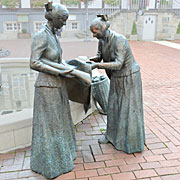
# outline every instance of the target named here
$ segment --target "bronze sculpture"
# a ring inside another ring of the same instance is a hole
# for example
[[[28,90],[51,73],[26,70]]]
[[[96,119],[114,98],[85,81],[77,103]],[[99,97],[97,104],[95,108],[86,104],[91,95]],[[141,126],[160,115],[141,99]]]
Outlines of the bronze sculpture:
[[[117,150],[121,150],[128,153],[140,152],[144,150],[145,137],[144,126],[143,108],[142,93],[142,86],[141,75],[139,66],[135,60],[128,42],[124,36],[112,31],[109,29],[110,23],[105,15],[98,15],[98,17],[94,19],[90,27],[93,37],[99,39],[98,51],[97,56],[90,58],[92,62],[92,68],[106,69],[105,70],[110,80],[110,90],[108,103],[107,118],[107,128],[105,137],[99,140],[99,143],[106,143],[111,142]]]
[[[35,85],[33,121],[33,125],[31,153],[31,169],[36,172],[50,179],[57,177],[64,173],[71,171],[74,167],[73,161],[76,157],[76,146],[74,130],[70,109],[65,79],[68,77],[75,77],[82,78],[86,83],[90,83],[89,77],[84,79],[87,74],[78,73],[78,71],[71,66],[69,66],[62,61],[62,50],[58,39],[55,32],[65,24],[69,14],[67,9],[62,4],[52,4],[50,1],[46,6],[46,10],[45,17],[48,21],[40,30],[34,34],[32,41],[30,64],[31,68],[39,72]]]

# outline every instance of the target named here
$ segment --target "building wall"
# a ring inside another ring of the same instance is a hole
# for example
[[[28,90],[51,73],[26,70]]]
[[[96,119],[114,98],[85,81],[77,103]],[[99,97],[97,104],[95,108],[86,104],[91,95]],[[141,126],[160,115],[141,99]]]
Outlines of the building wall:
[[[137,26],[137,30],[138,34],[137,33],[138,39],[139,40],[145,40],[147,39],[143,39],[144,21],[145,16],[155,16],[155,38],[151,40],[174,40],[175,38],[176,33],[178,25],[178,24],[180,21],[180,17],[176,16],[173,12],[155,12],[145,11],[143,15],[136,18],[136,14],[135,12],[131,12],[127,13],[128,12],[122,12],[117,15],[113,18],[111,20],[111,29],[125,36],[129,39],[130,37],[133,24],[134,20],[135,21]]]
[[[178,25],[180,21],[180,18],[179,18],[172,13],[158,13],[157,27],[157,31],[156,34],[157,39],[162,39],[173,40],[177,30]]]
[[[130,12],[128,13],[124,11],[120,13],[110,20],[111,24],[110,28],[118,33],[122,34],[128,38],[130,37],[131,32],[133,24],[133,23],[136,19],[136,13],[134,12]]]
[[[31,7],[30,2],[30,0],[21,0],[21,8],[30,8]]]
[[[146,5],[148,10],[148,8],[151,9],[158,8],[160,0],[135,0],[137,1],[131,0],[121,0],[121,8],[124,9],[128,9],[132,7],[132,4],[137,4],[136,8],[141,8],[141,4],[145,4],[145,7]],[[106,7],[104,8],[109,8],[109,5],[105,4],[104,6],[103,4],[103,0],[94,0],[89,2],[89,8],[101,8]],[[31,6],[31,0],[19,0],[21,8],[30,8]],[[174,8],[180,8],[180,4],[179,0],[167,0],[168,3]],[[72,5],[67,7],[70,8],[79,8],[79,6],[77,4],[76,6]],[[60,3],[61,0],[53,0],[54,3]],[[81,8],[85,8],[84,4],[82,1],[80,6]],[[3,8],[7,8],[5,7],[3,6]]]
[[[46,21],[44,17],[44,8],[30,8],[30,0],[21,0],[21,6],[25,8],[19,8],[11,10],[4,8],[0,8],[0,39],[13,38],[17,38],[17,33],[23,29],[26,29],[27,32],[32,34]],[[68,20],[66,25],[63,30],[64,35],[70,36],[70,34],[77,35],[85,33],[86,29],[90,24],[95,17],[97,13],[101,10],[103,5],[102,0],[96,0],[89,4],[88,17],[88,25],[86,25],[87,14],[83,4],[81,4],[81,8],[79,7],[73,8],[69,8],[70,16]],[[120,15],[113,16],[111,20],[111,28],[120,33],[123,34],[129,38],[131,34],[132,25],[135,20],[137,24],[138,34],[138,39],[142,41],[143,23],[143,16],[137,16],[137,9],[130,10],[126,10],[131,7],[136,7],[130,5],[134,0],[122,0],[121,8],[122,8]],[[179,21],[176,16],[171,13],[161,13],[156,10],[153,12],[157,14],[156,35],[156,39],[170,38],[172,39],[174,35],[173,33],[176,31],[176,27]],[[18,15],[23,15],[28,16],[28,22],[23,22],[25,21],[20,22],[20,30],[6,32],[4,24],[10,21],[13,22],[18,23]],[[154,6],[156,8],[155,0],[150,0],[148,4],[146,4],[147,0],[141,0],[141,7],[144,7],[144,5],[148,5],[148,8],[152,10]],[[176,3],[175,6],[180,8],[179,4],[176,1],[178,0],[173,0],[172,2]],[[145,10],[144,14],[150,13],[154,13],[149,11],[149,12]],[[60,0],[56,0],[57,3]],[[166,12],[170,11],[168,9]]]
[[[35,28],[35,23],[46,22],[46,19],[44,17],[44,12],[40,12],[38,13],[31,13],[29,17],[30,27],[30,33],[32,34],[36,31]]]
[[[16,14],[12,12],[11,14],[7,13],[0,13],[0,39],[15,39],[17,36],[18,31],[8,32],[5,30],[5,23],[12,23],[17,22],[17,18]]]

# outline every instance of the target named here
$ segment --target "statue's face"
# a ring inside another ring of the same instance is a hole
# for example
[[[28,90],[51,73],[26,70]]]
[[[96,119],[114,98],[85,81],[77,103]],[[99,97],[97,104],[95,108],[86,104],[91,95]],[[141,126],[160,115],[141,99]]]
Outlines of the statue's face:
[[[60,13],[57,12],[53,19],[54,27],[58,29],[61,29],[65,24],[66,26],[66,22],[68,18],[68,14],[64,13],[63,15],[62,12]]]
[[[103,31],[94,27],[93,25],[91,28],[91,32],[93,33],[93,37],[96,37],[98,39],[102,39],[104,35]]]

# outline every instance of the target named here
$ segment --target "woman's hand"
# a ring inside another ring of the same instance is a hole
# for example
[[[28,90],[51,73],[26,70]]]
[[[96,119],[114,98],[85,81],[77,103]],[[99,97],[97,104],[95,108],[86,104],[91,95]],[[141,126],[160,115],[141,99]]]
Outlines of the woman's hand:
[[[69,77],[73,77],[75,76],[71,75],[71,73],[73,70],[74,69],[70,69],[68,70],[60,70],[60,75],[62,76]]]
[[[96,62],[100,62],[100,60],[98,56],[93,56],[95,57],[90,57],[89,60],[92,61]]]
[[[98,63],[96,63],[92,61],[88,61],[85,63],[88,63],[91,67],[92,70],[98,67]]]

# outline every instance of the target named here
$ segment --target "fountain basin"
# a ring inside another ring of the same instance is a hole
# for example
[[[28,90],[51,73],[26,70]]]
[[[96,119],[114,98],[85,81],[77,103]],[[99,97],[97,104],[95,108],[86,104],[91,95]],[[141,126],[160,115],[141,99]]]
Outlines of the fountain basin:
[[[33,71],[29,69],[29,58],[17,59],[4,58],[0,59],[0,63],[1,69],[0,73],[2,74],[2,87],[0,97],[0,102],[2,103],[0,106],[0,153],[5,153],[19,148],[23,148],[31,145],[32,129],[33,110],[33,106],[34,82],[37,76],[31,72]],[[94,104],[91,98],[91,107],[85,115],[83,104],[70,101],[70,105],[72,118],[75,125],[84,119],[95,110]],[[14,102],[17,97],[14,91],[14,87],[15,85],[15,91],[20,91],[19,94],[23,91],[23,92],[26,97],[21,97],[21,99],[16,99],[16,102]],[[23,76],[19,78],[21,79],[19,88],[17,88],[17,76],[16,72]],[[13,73],[13,69],[15,72],[15,83],[12,81],[14,80]],[[19,106],[17,108],[18,101],[22,101]],[[93,73],[98,74],[98,71]],[[3,87],[3,83],[5,84]]]

